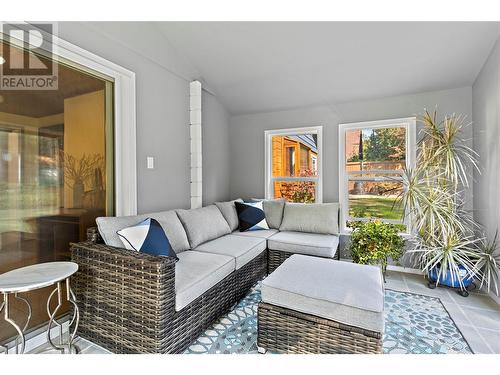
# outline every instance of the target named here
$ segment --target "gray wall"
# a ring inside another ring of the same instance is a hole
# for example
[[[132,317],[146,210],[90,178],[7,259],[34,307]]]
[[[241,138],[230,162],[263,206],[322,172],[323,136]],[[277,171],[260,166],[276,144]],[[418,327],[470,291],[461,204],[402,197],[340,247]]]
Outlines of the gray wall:
[[[205,93],[202,96],[202,136],[203,141],[202,145],[203,169],[203,206],[218,201],[223,201],[228,199],[229,195],[229,165],[230,160],[229,149],[229,116],[226,110],[217,100],[213,95]]]
[[[115,22],[60,22],[58,36],[136,73],[137,99],[137,163],[138,209],[139,213],[175,208],[188,208],[190,204],[189,137],[189,81],[199,78],[199,72],[173,48],[157,29],[155,23],[135,22],[127,22],[125,28],[123,23]],[[204,129],[203,133],[204,181],[206,188],[205,204],[213,200],[227,198],[229,186],[227,157],[228,145],[222,135],[220,143],[214,139],[219,135],[227,134],[228,116],[225,110],[216,98],[204,91],[202,113]],[[151,170],[146,169],[146,156],[153,156],[155,160],[155,168]]]
[[[425,108],[431,111],[437,106],[440,114],[463,113],[470,121],[472,116],[471,99],[472,91],[470,87],[394,97],[334,105],[297,109],[286,111],[234,116],[230,118],[230,192],[231,198],[241,197],[245,198],[264,196],[264,130],[323,125],[323,201],[328,202],[338,201],[338,124],[342,123],[386,119],[412,116],[423,113]],[[464,139],[472,140],[472,130],[470,126],[464,130]],[[468,195],[469,208],[472,202],[472,188]]]
[[[481,174],[476,173],[474,187],[474,201],[475,219],[484,225],[490,238],[500,226],[500,201],[499,197],[500,175],[500,37],[496,43],[490,55],[473,85],[472,95],[474,128],[474,149],[479,153],[481,165],[483,169]]]

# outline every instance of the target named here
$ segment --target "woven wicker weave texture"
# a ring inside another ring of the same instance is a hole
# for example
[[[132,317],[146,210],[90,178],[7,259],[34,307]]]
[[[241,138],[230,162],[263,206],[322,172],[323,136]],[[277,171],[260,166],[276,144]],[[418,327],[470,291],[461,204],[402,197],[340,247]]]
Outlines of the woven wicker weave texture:
[[[267,274],[267,252],[265,251],[240,269],[232,273],[179,312],[175,312],[175,259],[166,257],[156,257],[145,254],[112,247],[96,242],[103,242],[94,230],[88,230],[90,241],[71,245],[72,260],[79,264],[79,270],[72,280],[74,290],[81,313],[79,335],[115,353],[179,353],[184,351],[201,333],[226,312],[260,279]]]
[[[382,353],[382,333],[370,331],[357,327],[349,326],[341,323],[269,304],[260,303],[258,309],[258,346],[267,350],[278,353],[313,354],[357,354]]]
[[[79,271],[72,280],[81,314],[79,335],[115,353],[181,353],[206,329],[230,309],[233,304],[240,300],[257,281],[274,270],[293,254],[283,251],[267,250],[247,264],[227,277],[179,312],[175,312],[175,259],[166,257],[156,257],[145,254],[104,245],[97,228],[89,228],[86,242],[71,245],[72,260],[79,264]],[[262,303],[259,307],[259,345],[273,351],[288,353],[356,353],[381,352],[381,338],[372,333],[323,319]]]

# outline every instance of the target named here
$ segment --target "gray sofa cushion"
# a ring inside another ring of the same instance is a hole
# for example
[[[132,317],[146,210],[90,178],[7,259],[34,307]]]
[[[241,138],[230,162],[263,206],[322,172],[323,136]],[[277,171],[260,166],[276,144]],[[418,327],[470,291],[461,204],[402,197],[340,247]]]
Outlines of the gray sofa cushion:
[[[339,242],[339,238],[334,235],[329,235],[312,233],[292,232],[284,231],[273,235],[268,240],[268,248],[272,250],[286,251],[286,252],[309,255],[329,258],[333,258],[335,256]]]
[[[187,251],[177,255],[179,259],[175,266],[176,311],[179,311],[221,281],[235,270],[235,258],[217,254],[204,253],[193,251]]]
[[[274,272],[262,281],[262,298],[264,302],[350,325],[378,332],[383,332],[384,326],[384,289],[380,267],[356,264],[300,255],[294,255],[289,258]]]
[[[262,238],[266,239],[279,232],[275,229],[268,229],[266,230],[257,230],[253,231],[241,232],[239,230],[232,232],[233,235],[237,235],[249,237],[253,237]]]
[[[215,202],[215,204],[222,214],[228,223],[229,227],[230,227],[231,231],[238,229],[239,221],[234,202],[244,202],[239,197],[238,199],[226,202]]]
[[[230,233],[231,230],[227,222],[218,208],[214,205],[210,205],[202,208],[187,210],[176,210],[180,220],[183,225],[188,237],[189,243],[192,249],[203,243]]]
[[[272,199],[266,200],[262,199],[252,198],[251,201],[254,202],[259,201],[263,201],[263,207],[268,225],[272,229],[279,229],[282,221],[283,216],[283,212],[285,204],[285,200],[280,198],[281,199]]]
[[[284,210],[283,219],[279,229],[282,231],[294,231],[325,234],[338,234],[338,215],[339,207],[338,203],[309,204],[299,203],[290,203],[286,202]]]
[[[123,244],[118,235],[117,231],[134,225],[148,218],[152,218],[158,221],[164,230],[173,249],[177,254],[190,248],[187,236],[182,224],[174,210],[161,212],[145,214],[134,216],[108,217],[98,217],[96,220],[99,232],[105,243],[108,245],[122,248]]]
[[[236,269],[239,269],[264,251],[265,251],[267,247],[266,240],[263,238],[239,236],[230,234],[205,243],[194,249],[196,251],[230,256],[236,258]]]
[[[189,243],[192,249],[201,244],[227,234],[231,233],[231,229],[219,210],[213,203],[212,205],[200,208],[189,210],[176,210],[188,237]]]

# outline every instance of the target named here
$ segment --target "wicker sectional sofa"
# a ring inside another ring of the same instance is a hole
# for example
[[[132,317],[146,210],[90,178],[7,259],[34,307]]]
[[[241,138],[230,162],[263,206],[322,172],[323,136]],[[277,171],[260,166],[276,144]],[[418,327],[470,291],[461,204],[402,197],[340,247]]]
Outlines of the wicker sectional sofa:
[[[79,270],[73,280],[73,287],[81,314],[79,335],[115,353],[182,353],[199,335],[243,297],[252,286],[294,253],[333,258],[337,255],[338,204],[307,205],[290,204],[276,199],[262,203],[270,229],[250,232],[239,232],[234,201],[222,202],[195,210],[175,210],[134,216],[97,218],[98,228],[89,228],[87,241],[73,244],[71,248],[72,260],[79,264]],[[116,232],[149,217],[155,218],[163,227],[179,259],[155,256],[124,249]]]

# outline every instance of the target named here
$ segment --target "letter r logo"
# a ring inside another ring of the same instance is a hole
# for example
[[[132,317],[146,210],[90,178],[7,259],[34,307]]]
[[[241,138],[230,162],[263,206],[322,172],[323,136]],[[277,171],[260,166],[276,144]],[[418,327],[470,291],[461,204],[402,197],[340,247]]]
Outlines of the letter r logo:
[[[40,28],[49,32],[53,31],[50,24],[4,24],[1,31],[4,35],[5,42],[2,45],[2,49],[1,54],[5,61],[2,71],[3,75],[53,75],[53,64],[50,58],[51,34],[40,33]],[[42,56],[50,57],[48,59]]]

